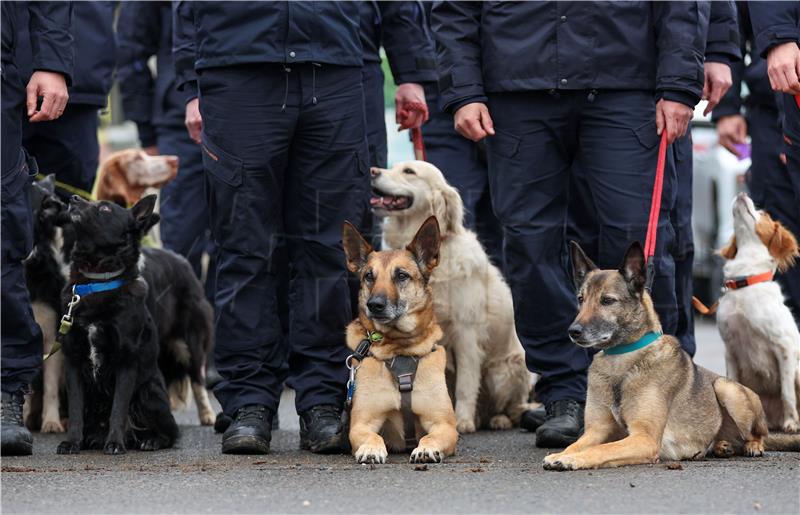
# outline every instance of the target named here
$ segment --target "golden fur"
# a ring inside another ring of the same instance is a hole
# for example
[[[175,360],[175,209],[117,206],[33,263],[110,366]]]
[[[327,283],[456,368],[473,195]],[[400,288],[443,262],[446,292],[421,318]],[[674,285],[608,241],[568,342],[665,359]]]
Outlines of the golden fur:
[[[178,158],[174,156],[151,156],[139,149],[127,149],[115,153],[102,163],[98,171],[95,194],[96,200],[109,200],[126,207],[131,206],[140,200],[148,188],[159,188],[171,181],[178,173]]]

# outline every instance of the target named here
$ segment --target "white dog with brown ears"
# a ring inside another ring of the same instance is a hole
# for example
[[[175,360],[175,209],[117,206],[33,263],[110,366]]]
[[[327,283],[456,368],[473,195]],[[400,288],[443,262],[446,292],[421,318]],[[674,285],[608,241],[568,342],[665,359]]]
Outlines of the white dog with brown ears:
[[[735,234],[731,242],[719,252],[727,260],[723,269],[726,290],[720,300],[717,315],[718,328],[726,346],[726,361],[728,377],[754,390],[761,398],[767,417],[769,429],[794,433],[800,430],[798,399],[800,395],[800,333],[791,312],[785,304],[779,284],[773,280],[774,272],[788,269],[800,254],[795,236],[763,211],[756,210],[753,201],[745,194],[741,192],[732,203]]]
[[[449,185],[440,171],[428,162],[410,161],[397,164],[391,169],[372,168],[372,207],[376,215],[386,217],[383,226],[384,241],[393,249],[401,249],[408,245],[423,222],[433,214],[440,221],[442,234],[440,262],[431,277],[436,315],[445,336],[442,344],[448,349],[448,372],[455,370],[455,411],[459,433],[470,433],[479,428],[506,429],[518,424],[522,413],[529,408],[527,401],[531,386],[531,375],[526,367],[524,352],[515,331],[511,292],[497,267],[491,264],[475,234],[463,226],[463,203],[456,189]]]

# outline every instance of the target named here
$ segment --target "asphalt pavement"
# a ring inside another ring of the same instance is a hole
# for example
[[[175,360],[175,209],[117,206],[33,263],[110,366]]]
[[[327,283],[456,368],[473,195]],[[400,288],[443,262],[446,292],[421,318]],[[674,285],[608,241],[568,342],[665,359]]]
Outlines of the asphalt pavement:
[[[272,454],[264,456],[224,456],[219,453],[220,437],[207,427],[199,427],[191,408],[177,415],[182,426],[182,439],[174,449],[149,453],[132,451],[123,456],[106,456],[98,451],[86,451],[76,456],[57,456],[54,451],[62,435],[36,435],[33,457],[3,457],[0,502],[3,513],[324,513],[785,513],[800,514],[800,454],[770,453],[764,458],[695,461],[577,472],[544,472],[540,462],[548,451],[535,448],[533,434],[518,431],[482,432],[460,438],[458,454],[441,465],[416,466],[408,463],[405,455],[391,455],[387,465],[373,466],[357,465],[351,456],[318,456],[298,449],[297,420],[290,392],[286,392],[281,407],[281,429],[273,432]],[[713,324],[699,324],[697,362],[724,374],[723,348]]]

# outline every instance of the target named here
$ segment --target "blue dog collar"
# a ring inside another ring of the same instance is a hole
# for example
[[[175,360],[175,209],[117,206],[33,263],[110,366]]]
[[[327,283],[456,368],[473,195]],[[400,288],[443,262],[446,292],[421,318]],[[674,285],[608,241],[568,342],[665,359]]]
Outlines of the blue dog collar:
[[[106,282],[89,283],[81,284],[76,284],[72,293],[82,296],[95,293],[104,292],[117,289],[123,285],[125,281],[119,279]]]
[[[648,332],[639,339],[633,342],[612,347],[603,351],[606,354],[616,355],[623,354],[635,351],[645,347],[656,341],[662,336],[662,332]]]

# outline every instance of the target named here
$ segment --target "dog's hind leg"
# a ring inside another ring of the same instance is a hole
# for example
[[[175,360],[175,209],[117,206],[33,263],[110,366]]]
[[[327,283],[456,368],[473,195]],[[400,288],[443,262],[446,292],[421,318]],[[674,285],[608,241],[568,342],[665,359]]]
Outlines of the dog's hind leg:
[[[166,390],[160,377],[142,387],[139,397],[133,401],[138,404],[136,411],[141,413],[142,420],[136,422],[145,427],[137,433],[137,445],[141,451],[152,451],[172,447],[179,436],[179,430],[169,405]]]
[[[749,456],[762,456],[764,451],[764,438],[768,433],[766,419],[760,399],[753,391],[739,384],[723,378],[718,378],[713,385],[718,402],[729,416],[735,426],[735,429],[726,427],[725,416],[714,449],[716,455],[724,457],[730,454],[729,449],[732,445],[735,449],[741,441],[743,445],[743,454]],[[727,441],[728,437],[735,441]]]
[[[456,365],[455,410],[458,432],[463,434],[476,432],[476,407],[481,384],[483,354],[478,345],[476,330],[466,327],[461,327],[451,340],[454,346],[454,354],[456,358]]]
[[[204,382],[198,383],[193,381],[191,385],[200,423],[207,426],[215,424],[215,415],[211,406],[208,394]]]

